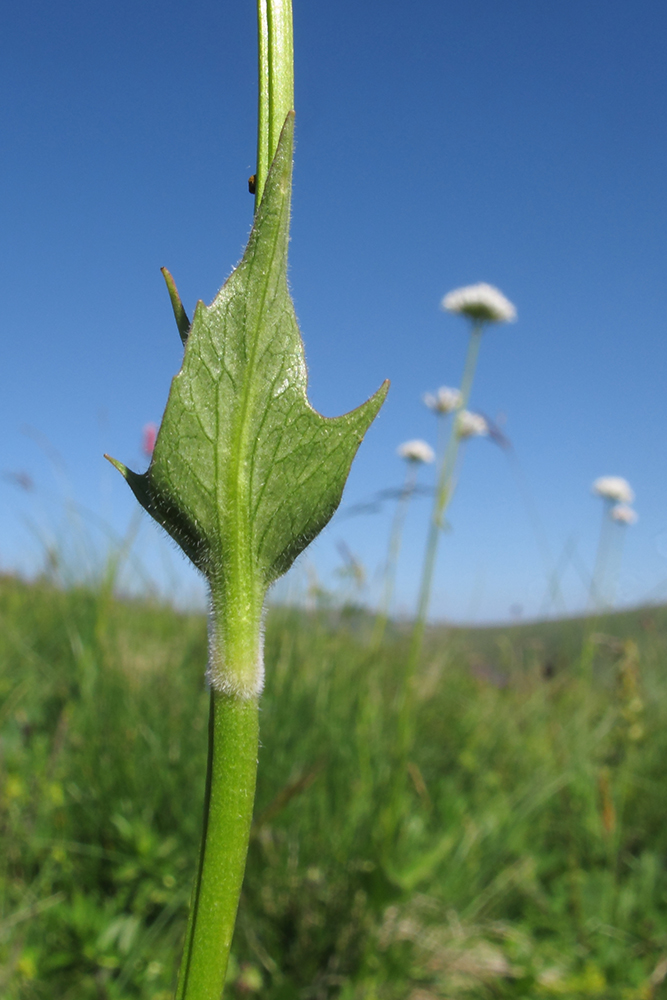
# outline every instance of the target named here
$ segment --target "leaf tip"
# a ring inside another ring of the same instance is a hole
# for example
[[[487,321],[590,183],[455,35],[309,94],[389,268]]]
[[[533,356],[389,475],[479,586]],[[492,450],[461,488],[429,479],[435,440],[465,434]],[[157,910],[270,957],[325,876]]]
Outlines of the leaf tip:
[[[170,272],[165,266],[160,269],[166,284],[174,315],[183,345],[186,343],[188,336],[191,324],[186,312],[183,306],[174,280]]]
[[[130,470],[124,465],[116,459],[105,453],[103,457],[113,465],[121,474],[127,481],[130,474]]]
[[[370,415],[369,425],[378,413],[385,401],[390,387],[390,379],[385,379],[376,391],[358,410],[367,409]]]

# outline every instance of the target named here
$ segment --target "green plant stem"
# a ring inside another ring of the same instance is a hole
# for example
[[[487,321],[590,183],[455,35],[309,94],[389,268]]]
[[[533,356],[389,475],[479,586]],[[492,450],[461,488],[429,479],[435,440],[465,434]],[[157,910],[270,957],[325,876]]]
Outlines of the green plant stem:
[[[387,561],[385,568],[383,594],[378,614],[375,621],[371,641],[371,650],[377,650],[381,644],[386,630],[394,591],[398,559],[400,552],[402,533],[409,503],[414,491],[418,470],[418,462],[408,462],[408,466],[404,485],[399,496],[390,532]]]
[[[576,547],[576,540],[572,535],[566,542],[558,559],[554,564],[553,569],[547,578],[547,587],[538,616],[540,618],[547,617],[553,607],[557,607],[558,612],[565,618],[566,606],[562,595],[561,582],[564,572],[568,564],[572,560]],[[589,578],[587,585],[589,592],[591,583]]]
[[[436,456],[436,469],[440,470],[446,450],[447,439],[446,432],[448,418],[452,415],[448,413],[437,413],[437,420]]]
[[[212,690],[209,723],[209,746],[202,843],[177,991],[175,1000],[219,1000],[222,994],[245,866],[254,799],[258,748],[258,700],[235,697]]]
[[[595,563],[589,595],[589,607],[599,612],[608,602],[608,567],[612,537],[612,531],[614,524],[610,514],[613,502],[604,499],[601,527]]]
[[[264,593],[252,561],[247,525],[244,469],[238,469],[237,482],[239,489],[236,506],[239,512],[234,550],[219,586],[212,583],[212,621],[208,674],[212,686],[209,727],[209,746],[202,840],[176,1000],[221,1000],[245,868],[255,793],[258,743],[258,699],[262,683],[262,609]],[[259,74],[258,144],[255,189],[255,213],[260,205],[268,173],[286,117],[293,108],[293,53],[291,0],[258,0]]]
[[[615,604],[619,580],[622,558],[624,543],[627,530],[627,526],[612,521],[612,537],[610,549],[610,567],[608,571],[608,582],[607,591],[608,607],[612,610]]]
[[[413,713],[413,680],[422,647],[432,588],[439,539],[446,511],[452,495],[453,476],[460,443],[457,416],[455,411],[451,424],[448,442],[440,465],[435,497],[428,531],[417,612],[403,678],[399,716],[398,744],[402,757],[407,753],[411,740],[411,721]],[[465,409],[469,399],[477,363],[483,328],[483,324],[476,322],[472,325],[460,391],[462,396],[459,410]]]
[[[560,575],[553,559],[545,530],[533,495],[517,454],[510,442],[503,450],[513,475],[531,527],[543,565],[545,576],[548,586],[547,594],[548,606],[554,604],[560,614],[564,614],[566,609],[560,586]]]
[[[258,0],[259,83],[257,163],[255,178],[255,213],[260,205],[268,171],[276,151],[279,137],[287,115],[294,107],[293,30],[291,0]]]

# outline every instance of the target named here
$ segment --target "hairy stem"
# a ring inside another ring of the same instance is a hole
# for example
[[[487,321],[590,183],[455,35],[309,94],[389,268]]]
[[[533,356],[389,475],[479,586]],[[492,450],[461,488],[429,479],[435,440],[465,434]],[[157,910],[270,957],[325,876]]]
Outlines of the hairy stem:
[[[263,593],[249,550],[249,539],[245,530],[248,499],[241,488],[235,549],[225,569],[225,581],[212,582],[212,616],[208,678],[211,684],[208,763],[202,840],[176,1000],[221,1000],[245,868],[255,791],[258,743],[258,702],[263,676],[261,628]],[[293,53],[291,0],[258,0],[259,72],[258,138],[255,213],[260,205],[268,173],[287,114],[293,109]],[[237,470],[237,485],[245,483],[245,470]]]
[[[279,137],[287,115],[294,107],[294,81],[292,7],[291,0],[258,0],[259,72],[259,94],[257,164],[255,178],[255,213],[260,205],[268,171],[276,151]]]

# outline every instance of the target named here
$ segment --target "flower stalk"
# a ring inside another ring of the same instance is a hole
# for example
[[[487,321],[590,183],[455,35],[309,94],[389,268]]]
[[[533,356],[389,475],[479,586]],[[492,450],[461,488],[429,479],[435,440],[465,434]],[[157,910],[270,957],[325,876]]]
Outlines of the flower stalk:
[[[412,726],[414,694],[414,676],[422,648],[430,601],[440,535],[444,524],[445,515],[452,497],[455,467],[461,440],[457,418],[467,405],[471,391],[478,359],[483,329],[482,320],[474,319],[471,328],[463,375],[460,388],[459,404],[453,415],[446,447],[440,459],[436,489],[428,530],[416,616],[403,677],[399,718],[398,745],[402,756],[407,752],[412,740]]]
[[[212,580],[208,678],[211,688],[207,774],[201,849],[178,985],[176,1000],[217,1000],[223,990],[245,868],[255,794],[259,729],[259,697],[263,684],[262,623],[264,592],[247,560],[252,548],[239,518],[235,565],[229,568],[217,587]],[[257,0],[258,38],[258,130],[255,187],[255,215],[260,207],[267,177],[286,118],[294,104],[292,0]]]
[[[259,79],[257,161],[255,180],[255,212],[260,205],[269,168],[273,159],[286,116],[294,108],[294,73],[292,7],[291,0],[257,0],[258,22],[258,75]]]
[[[258,699],[225,695],[212,688],[209,721],[209,742],[202,842],[176,996],[176,1000],[216,1000],[222,995],[245,867],[255,791],[258,743]]]
[[[223,991],[245,868],[255,794],[259,730],[259,697],[264,683],[262,622],[265,591],[252,568],[252,549],[241,504],[234,555],[224,574],[211,578],[211,612],[207,677],[211,688],[209,716],[209,742],[202,842],[176,996],[176,1000],[217,1000]],[[260,206],[270,166],[275,156],[283,126],[294,105],[293,31],[291,0],[257,0],[258,32],[258,131],[255,185],[255,216]]]
[[[323,418],[308,402],[304,351],[287,284],[287,276],[294,122],[291,0],[258,0],[260,86],[255,218],[244,256],[209,306],[200,301],[190,322],[169,271],[163,271],[184,351],[182,367],[174,378],[147,472],[138,474],[111,458],[141,503],[208,580],[211,605],[207,680],[210,686],[209,746],[202,840],[176,1000],[221,1000],[246,861],[255,790],[258,740],[258,703],[263,684],[263,611],[266,591],[322,529],[337,509],[354,455],[386,396],[388,382],[357,409],[336,418]]]
[[[498,289],[485,283],[480,283],[451,291],[442,300],[442,309],[467,317],[470,324],[470,335],[457,406],[454,411],[448,441],[439,465],[437,486],[429,526],[416,616],[403,676],[398,725],[398,747],[400,758],[404,763],[412,742],[414,722],[414,677],[422,648],[432,589],[440,533],[444,525],[445,515],[453,494],[454,476],[461,439],[473,433],[484,433],[482,426],[487,427],[483,419],[477,431],[472,414],[467,417],[467,429],[461,422],[469,400],[477,364],[483,331],[488,324],[515,321],[516,308]],[[437,410],[437,398],[431,403],[429,398],[426,405]]]
[[[431,463],[434,459],[434,453],[426,442],[418,440],[406,442],[398,448],[398,455],[405,459],[407,467],[405,480],[398,498],[390,531],[387,560],[385,566],[382,597],[371,637],[371,650],[375,651],[381,646],[388,622],[395,586],[397,568],[401,545],[403,529],[410,501],[414,492],[420,464]]]
[[[625,526],[636,521],[637,516],[631,505],[634,500],[634,493],[626,479],[616,476],[605,476],[597,478],[592,485],[592,493],[603,500],[602,520],[599,539],[589,596],[589,607],[596,611],[612,606],[620,561]]]

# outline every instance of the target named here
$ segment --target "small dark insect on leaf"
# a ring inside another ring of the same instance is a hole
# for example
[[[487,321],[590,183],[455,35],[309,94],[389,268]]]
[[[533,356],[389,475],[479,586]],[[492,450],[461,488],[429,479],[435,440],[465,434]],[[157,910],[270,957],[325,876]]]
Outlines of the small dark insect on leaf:
[[[249,193],[254,195],[256,191],[256,175],[252,174],[248,179],[248,187]]]

